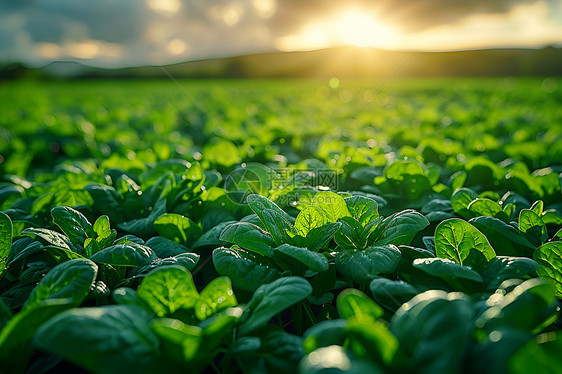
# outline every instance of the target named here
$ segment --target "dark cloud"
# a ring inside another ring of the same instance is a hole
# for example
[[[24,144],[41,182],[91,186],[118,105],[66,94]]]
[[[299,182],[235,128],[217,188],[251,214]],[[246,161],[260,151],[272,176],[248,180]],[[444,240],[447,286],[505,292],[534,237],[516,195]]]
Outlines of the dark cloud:
[[[24,15],[27,21],[25,27],[34,42],[59,42],[63,40],[70,40],[87,37],[93,39],[116,43],[124,43],[136,40],[142,39],[145,25],[148,19],[149,13],[143,3],[135,0],[98,0],[94,2],[70,0],[31,0],[19,1],[2,0],[0,4],[0,8],[11,12],[12,17],[17,14]],[[77,28],[83,29],[84,33],[75,33]]]

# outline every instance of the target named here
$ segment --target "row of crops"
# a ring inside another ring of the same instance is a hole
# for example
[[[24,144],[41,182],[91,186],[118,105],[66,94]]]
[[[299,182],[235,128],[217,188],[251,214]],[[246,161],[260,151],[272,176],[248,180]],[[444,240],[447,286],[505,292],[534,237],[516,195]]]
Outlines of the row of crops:
[[[376,83],[224,81],[170,83],[157,81],[44,83],[11,82],[0,86],[0,316],[0,373],[94,372],[325,373],[562,373],[562,322],[560,315],[562,288],[562,92],[543,89],[542,78],[392,82],[379,90]]]

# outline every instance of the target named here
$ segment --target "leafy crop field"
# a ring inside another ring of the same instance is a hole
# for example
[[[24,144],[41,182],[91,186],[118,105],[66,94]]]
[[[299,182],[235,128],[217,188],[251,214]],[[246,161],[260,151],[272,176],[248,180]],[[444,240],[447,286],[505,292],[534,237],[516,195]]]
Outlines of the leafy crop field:
[[[204,372],[208,373],[511,373],[562,373],[562,338],[560,312],[562,291],[562,90],[556,78],[426,79],[383,82],[341,82],[335,78],[328,81],[137,81],[3,82],[0,91],[0,373],[53,373],[57,372],[130,373]]]

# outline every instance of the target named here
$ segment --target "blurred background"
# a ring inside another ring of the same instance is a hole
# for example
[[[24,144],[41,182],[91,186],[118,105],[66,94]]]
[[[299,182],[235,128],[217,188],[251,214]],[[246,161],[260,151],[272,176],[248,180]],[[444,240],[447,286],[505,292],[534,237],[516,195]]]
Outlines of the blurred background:
[[[326,0],[144,0],[103,0],[92,2],[65,0],[0,0],[0,71],[4,79],[33,75],[62,76],[163,77],[161,70],[149,67],[173,64],[171,73],[179,77],[275,77],[298,76],[386,76],[411,55],[417,56],[404,69],[405,75],[527,75],[560,73],[562,61],[562,0],[508,0],[481,1],[411,0],[354,0],[345,2]]]

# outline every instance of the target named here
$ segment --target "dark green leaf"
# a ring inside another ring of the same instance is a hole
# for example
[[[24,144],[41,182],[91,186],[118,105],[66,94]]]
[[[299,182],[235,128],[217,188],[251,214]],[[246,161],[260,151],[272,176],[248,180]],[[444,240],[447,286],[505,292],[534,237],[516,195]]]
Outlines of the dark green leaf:
[[[57,206],[51,210],[51,214],[53,221],[66,235],[72,243],[83,246],[86,238],[95,238],[96,234],[91,224],[83,214],[72,208],[64,206]]]
[[[414,260],[412,265],[416,268],[421,270],[430,275],[441,278],[457,290],[469,292],[479,288],[483,284],[483,280],[480,274],[470,268],[470,267],[461,265],[451,260],[440,258],[426,258],[424,259],[418,259]]]
[[[273,281],[272,283],[264,284],[257,289],[246,307],[238,332],[241,336],[246,335],[257,329],[266,325],[274,316],[298,302],[303,300],[312,293],[312,288],[308,282],[303,278],[299,277],[286,277]]]
[[[381,305],[393,311],[399,308],[404,303],[408,301],[419,293],[420,293],[419,289],[408,283],[400,280],[389,280],[391,279],[381,277],[373,279],[370,284],[369,287],[375,301]]]
[[[391,320],[391,330],[396,336],[400,343],[400,353],[411,359],[410,370],[422,374],[439,373],[461,373],[465,353],[471,338],[473,311],[471,303],[464,295],[457,293],[448,294],[442,291],[431,290],[418,295],[398,309]]]
[[[271,237],[257,226],[250,223],[241,222],[239,223],[233,223],[225,228],[220,235],[220,240],[236,244],[245,249],[266,256],[268,255],[272,247],[275,247],[275,243]]]
[[[34,289],[27,300],[24,305],[24,309],[33,309],[46,300],[53,299],[65,299],[67,303],[73,306],[78,306],[83,302],[96,278],[98,269],[97,265],[89,259],[74,259],[58,265],[51,269],[47,274]]]
[[[94,373],[112,373],[123,372],[150,373],[158,371],[158,340],[149,327],[150,315],[138,307],[118,305],[89,308],[82,308],[66,311],[51,319],[40,328],[35,336],[34,341],[37,346],[43,350],[59,355],[72,362]]]
[[[524,256],[531,257],[534,250],[535,246],[531,243],[514,227],[498,219],[489,217],[477,217],[470,220],[469,222],[485,235],[491,245],[496,251],[498,255],[513,256]]]
[[[218,248],[213,251],[213,263],[218,273],[229,277],[235,286],[245,290],[255,291],[262,283],[268,283],[280,277],[281,272],[277,265],[270,259],[241,249]]]
[[[146,246],[129,241],[127,244],[117,244],[104,249],[90,257],[91,260],[99,263],[103,263],[116,266],[144,266],[148,265],[157,258],[152,249]]]
[[[429,221],[421,214],[413,210],[409,209],[394,214],[386,219],[380,224],[377,227],[371,236],[375,239],[375,243],[380,246],[389,244],[400,245],[409,245],[417,233],[429,225]]]
[[[0,362],[2,362],[2,371],[8,373],[25,372],[28,360],[31,355],[31,340],[38,328],[55,315],[63,311],[72,307],[71,300],[63,299],[48,299],[32,308],[21,311],[14,316],[0,332]]]
[[[382,246],[370,247],[363,251],[343,251],[338,253],[335,260],[336,267],[339,273],[341,273],[345,279],[363,284],[367,284],[379,274],[385,274],[395,272],[401,259],[401,254],[397,247],[390,245],[388,246]]]
[[[186,309],[193,308],[198,300],[199,296],[191,275],[184,267],[176,265],[169,265],[152,270],[142,281],[137,291],[138,296],[146,302],[154,311],[158,316],[163,317],[176,311],[181,308]]]
[[[520,211],[519,218],[519,230],[526,235],[525,236],[533,245],[538,246],[545,243],[548,238],[548,234],[544,223],[540,217],[533,211],[529,209],[524,209]]]
[[[311,270],[317,272],[327,271],[329,266],[327,258],[323,255],[319,253],[311,251],[306,248],[300,248],[292,245],[284,244],[274,250],[282,253],[300,262],[304,265]]]

